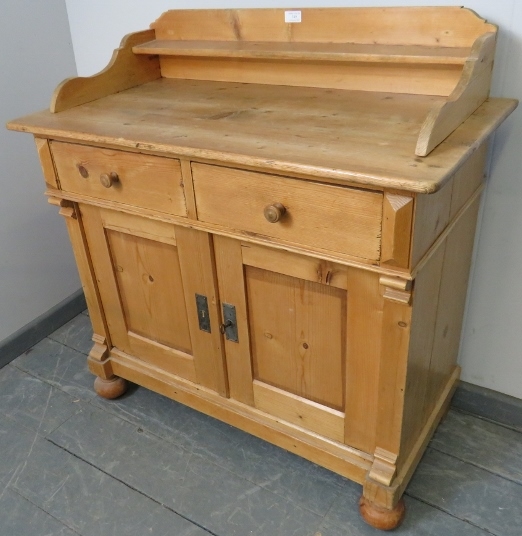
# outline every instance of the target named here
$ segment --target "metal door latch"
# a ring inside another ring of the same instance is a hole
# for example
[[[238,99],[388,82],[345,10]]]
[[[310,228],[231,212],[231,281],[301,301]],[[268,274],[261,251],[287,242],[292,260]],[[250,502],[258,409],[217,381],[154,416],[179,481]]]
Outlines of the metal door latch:
[[[196,294],[196,302],[198,319],[199,325],[199,329],[206,332],[211,333],[211,330],[209,314],[208,303],[207,297],[202,295]]]
[[[225,335],[226,339],[233,342],[238,342],[238,335],[236,313],[235,306],[229,304],[223,303],[223,315],[224,323],[220,325],[220,332]]]

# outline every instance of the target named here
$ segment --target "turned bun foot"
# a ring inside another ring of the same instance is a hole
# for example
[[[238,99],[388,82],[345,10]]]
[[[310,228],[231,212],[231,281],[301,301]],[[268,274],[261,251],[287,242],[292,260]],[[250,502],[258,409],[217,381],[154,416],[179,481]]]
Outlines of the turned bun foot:
[[[110,399],[114,399],[122,395],[126,392],[127,388],[127,382],[125,379],[115,376],[109,379],[103,379],[97,376],[94,382],[94,389],[96,393],[100,396],[104,398]]]
[[[374,527],[381,530],[392,530],[398,527],[403,521],[405,513],[405,506],[404,499],[401,499],[393,509],[388,509],[376,505],[362,496],[359,502],[359,510],[361,515],[365,522]]]

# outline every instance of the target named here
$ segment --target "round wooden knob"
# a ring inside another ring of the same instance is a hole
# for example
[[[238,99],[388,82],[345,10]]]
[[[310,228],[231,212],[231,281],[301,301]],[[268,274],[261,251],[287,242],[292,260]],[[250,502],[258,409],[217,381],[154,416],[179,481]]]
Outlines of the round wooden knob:
[[[109,172],[111,173],[105,173],[100,175],[100,181],[102,185],[106,188],[110,188],[114,183],[119,181],[119,177],[117,173],[113,172]]]
[[[271,223],[275,223],[279,221],[282,217],[285,214],[286,210],[285,206],[277,202],[267,205],[264,209],[264,215],[267,221]]]

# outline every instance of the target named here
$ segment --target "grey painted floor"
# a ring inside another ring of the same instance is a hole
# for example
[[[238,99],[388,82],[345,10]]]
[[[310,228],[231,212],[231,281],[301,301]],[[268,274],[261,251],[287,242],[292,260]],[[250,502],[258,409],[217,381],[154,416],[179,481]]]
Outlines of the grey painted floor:
[[[358,517],[356,505],[362,488],[339,476],[233,428],[137,386],[116,402],[97,398],[92,390],[93,376],[86,370],[85,355],[91,347],[89,318],[83,313],[0,371],[0,536],[84,535],[265,536],[366,536],[383,534],[365,525]],[[431,535],[446,536],[522,535],[522,432],[452,409],[438,431],[406,492],[407,516],[405,523],[393,534],[417,536]]]

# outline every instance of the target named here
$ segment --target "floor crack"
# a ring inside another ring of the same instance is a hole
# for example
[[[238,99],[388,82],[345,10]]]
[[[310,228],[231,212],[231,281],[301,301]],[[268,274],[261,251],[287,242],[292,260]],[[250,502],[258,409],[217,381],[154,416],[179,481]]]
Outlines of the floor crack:
[[[212,536],[221,536],[202,525],[158,500],[150,496],[133,486],[98,467],[89,461],[82,458],[76,454],[68,450],[61,445],[46,437],[45,440],[72,456],[114,480],[122,484],[126,487],[164,508],[203,530]]]

